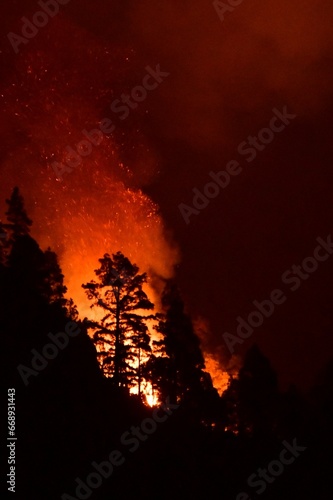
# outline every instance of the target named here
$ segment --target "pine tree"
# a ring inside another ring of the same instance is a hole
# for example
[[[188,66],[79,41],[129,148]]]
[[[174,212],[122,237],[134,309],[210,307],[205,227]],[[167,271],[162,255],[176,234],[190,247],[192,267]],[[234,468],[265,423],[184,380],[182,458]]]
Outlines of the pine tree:
[[[120,251],[113,255],[105,254],[103,258],[99,259],[100,268],[94,271],[99,281],[92,281],[82,286],[86,291],[89,300],[93,301],[92,307],[98,307],[104,313],[104,317],[99,321],[88,321],[88,326],[94,330],[94,341],[99,353],[99,358],[105,374],[112,377],[116,387],[128,387],[137,383],[139,394],[141,389],[143,359],[147,357],[150,351],[150,339],[147,320],[152,319],[153,315],[143,316],[143,311],[150,310],[154,308],[143,289],[143,285],[147,282],[147,273],[139,274],[139,268],[133,264]]]
[[[28,216],[24,206],[24,201],[22,196],[19,191],[19,187],[15,187],[12,193],[10,198],[6,200],[8,207],[6,214],[7,219],[9,224],[5,225],[5,227],[10,233],[12,237],[16,237],[26,235],[30,233],[30,228],[32,224],[32,220]]]
[[[163,340],[158,343],[160,348],[168,356],[163,361],[159,360],[155,368],[155,372],[158,366],[165,371],[163,376],[158,377],[164,379],[164,390],[166,390],[166,379],[168,382],[168,394],[171,400],[175,402],[181,400],[195,398],[198,396],[202,389],[204,361],[200,346],[200,340],[196,334],[190,317],[185,313],[183,301],[175,284],[168,280],[162,298],[162,304],[165,310],[164,314],[159,316],[160,320],[156,329],[162,335]]]
[[[23,297],[24,295],[29,293],[48,303],[57,303],[58,306],[63,307],[67,305],[67,300],[63,297],[67,290],[64,284],[64,278],[59,265],[56,254],[49,249],[43,252],[36,241],[30,236],[30,229],[32,222],[26,211],[23,197],[20,193],[19,188],[15,187],[10,198],[6,200],[8,207],[6,214],[7,219],[7,223],[0,224],[0,229],[6,237],[2,247],[2,262],[9,267],[14,281],[13,288],[18,288],[15,293]]]
[[[277,428],[278,412],[280,398],[278,387],[277,377],[268,360],[263,354],[255,343],[247,352],[245,357],[243,366],[240,370],[237,378],[232,380],[227,390],[222,397],[226,402],[229,409],[229,426],[241,434],[254,435],[267,435]]]

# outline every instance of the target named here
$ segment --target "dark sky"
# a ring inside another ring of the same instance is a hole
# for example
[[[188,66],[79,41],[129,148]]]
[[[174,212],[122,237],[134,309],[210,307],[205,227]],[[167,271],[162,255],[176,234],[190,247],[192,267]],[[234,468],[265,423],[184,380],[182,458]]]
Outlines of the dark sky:
[[[181,261],[177,269],[177,278],[191,314],[206,326],[210,345],[227,360],[229,355],[222,336],[223,332],[236,333],[237,316],[247,317],[254,308],[253,301],[267,299],[275,288],[283,290],[287,299],[234,353],[242,354],[255,340],[269,358],[279,374],[283,387],[293,382],[307,389],[332,355],[333,341],[333,255],[293,292],[281,280],[282,274],[312,255],[319,236],[325,240],[333,232],[332,177],[331,169],[332,127],[333,41],[331,33],[333,6],[330,0],[261,0],[244,1],[221,21],[211,2],[200,0],[87,1],[72,0],[32,39],[15,54],[7,38],[8,31],[19,33],[22,16],[32,17],[39,8],[37,2],[23,1],[1,6],[2,93],[8,92],[12,81],[25,81],[26,61],[38,59],[40,50],[54,57],[54,68],[66,59],[66,75],[79,75],[73,97],[89,87],[102,92],[107,87],[112,94],[96,100],[96,113],[100,119],[108,115],[103,107],[110,95],[116,96],[140,83],[148,65],[154,68],[160,63],[161,70],[171,74],[146,99],[117,130],[117,141],[123,145],[119,150],[133,171],[131,185],[142,189],[159,207],[167,228],[180,249]],[[242,169],[208,206],[186,224],[179,210],[179,203],[192,204],[193,188],[203,191],[211,171],[218,172],[231,160],[237,160]],[[269,125],[275,109],[282,111],[284,107],[296,117],[263,148],[250,163],[246,159],[250,156],[238,153],[239,145]],[[1,122],[2,158],[7,158],[17,139],[7,113]],[[6,178],[0,193],[8,194],[6,179],[15,175],[2,166]],[[124,63],[124,53],[130,56]]]

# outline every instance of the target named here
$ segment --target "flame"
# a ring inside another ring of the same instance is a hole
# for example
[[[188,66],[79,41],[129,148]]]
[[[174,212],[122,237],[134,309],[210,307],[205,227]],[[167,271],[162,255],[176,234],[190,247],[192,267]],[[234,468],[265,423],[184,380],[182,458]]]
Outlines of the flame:
[[[230,379],[237,371],[233,360],[233,364],[224,361],[223,348],[220,346],[216,348],[213,353],[209,342],[212,336],[212,335],[209,323],[207,319],[199,316],[193,320],[195,331],[201,342],[201,347],[203,352],[205,365],[205,369],[211,376],[214,387],[215,387],[221,396],[228,387]]]
[[[151,383],[150,382],[146,382],[145,386],[142,392],[144,394],[146,402],[150,407],[157,406],[160,404],[159,396],[157,391],[153,387]],[[130,393],[138,395],[138,391],[137,387],[134,387],[130,389]]]
[[[208,371],[211,375],[214,386],[218,391],[221,396],[227,388],[229,383],[230,376],[228,372],[223,369],[219,360],[212,354],[205,352],[204,356],[206,371]]]

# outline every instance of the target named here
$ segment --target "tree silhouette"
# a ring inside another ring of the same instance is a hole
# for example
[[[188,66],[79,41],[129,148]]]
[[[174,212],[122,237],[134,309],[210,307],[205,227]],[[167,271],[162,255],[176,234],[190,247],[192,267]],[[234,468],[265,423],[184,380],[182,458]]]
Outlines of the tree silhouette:
[[[10,198],[6,200],[8,207],[6,214],[7,219],[9,224],[5,225],[5,228],[10,231],[11,234],[16,237],[29,234],[32,221],[28,216],[24,206],[24,201],[22,196],[19,191],[19,187],[15,187],[12,193]]]
[[[99,259],[100,269],[94,270],[99,282],[91,281],[81,286],[86,290],[88,298],[93,301],[92,307],[98,307],[105,315],[98,321],[88,321],[88,327],[94,330],[94,340],[99,352],[99,358],[105,374],[112,377],[116,387],[128,387],[137,383],[139,394],[141,390],[143,360],[151,350],[149,331],[146,320],[154,318],[153,314],[143,316],[143,312],[154,308],[143,289],[143,285],[147,282],[147,273],[139,274],[139,268],[133,264],[120,251],[113,255],[105,254],[103,258]]]
[[[165,310],[165,314],[159,315],[159,322],[156,330],[162,334],[163,339],[156,343],[168,357],[157,360],[155,367],[155,375],[164,382],[162,390],[167,392],[173,402],[192,398],[195,394],[201,391],[203,378],[204,359],[200,347],[200,342],[198,337],[195,332],[191,319],[184,311],[184,304],[176,286],[173,282],[168,281],[162,296],[162,304]]]
[[[15,295],[17,301],[19,297],[28,304],[33,295],[46,303],[53,303],[60,307],[66,307],[68,303],[64,296],[67,290],[64,284],[64,277],[61,271],[56,254],[49,249],[43,252],[36,241],[30,236],[30,229],[32,225],[32,221],[28,216],[25,208],[23,196],[20,193],[19,189],[15,187],[10,198],[6,200],[8,207],[6,212],[7,222],[0,224],[0,232],[5,231],[6,238],[2,238],[2,262],[10,268],[11,280],[10,287]]]
[[[0,264],[4,264],[5,262],[6,257],[7,239],[7,233],[5,229],[5,226],[1,220],[0,221]]]
[[[64,294],[68,291],[64,283],[64,276],[62,272],[58,262],[57,256],[49,247],[44,253],[44,267],[43,265],[44,282],[46,283],[49,303],[53,303],[56,302],[61,305],[65,306],[66,305],[69,311],[73,306],[75,309],[72,299],[68,300],[64,298]]]
[[[260,436],[267,435],[277,429],[279,397],[277,377],[271,366],[269,361],[262,353],[255,343],[247,352],[242,366],[237,377],[231,380],[229,387],[222,397],[226,401],[229,412],[229,425],[230,429],[236,430],[241,434]]]

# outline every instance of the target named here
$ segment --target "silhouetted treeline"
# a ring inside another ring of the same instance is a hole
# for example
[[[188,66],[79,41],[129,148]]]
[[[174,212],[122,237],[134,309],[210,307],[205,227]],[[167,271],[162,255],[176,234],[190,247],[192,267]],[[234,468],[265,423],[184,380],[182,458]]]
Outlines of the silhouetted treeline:
[[[99,267],[89,283],[84,284],[89,299],[104,313],[99,320],[79,320],[75,304],[67,298],[63,275],[56,256],[50,248],[44,252],[30,234],[31,223],[20,192],[16,187],[7,201],[6,219],[0,223],[0,293],[1,363],[5,370],[4,389],[15,388],[16,420],[16,499],[49,499],[76,498],[77,478],[83,481],[116,449],[125,460],[96,488],[91,488],[91,498],[126,500],[135,499],[156,500],[175,498],[208,499],[245,499],[240,492],[247,492],[249,498],[256,498],[264,487],[263,498],[290,500],[294,498],[328,500],[332,497],[331,476],[333,435],[333,361],[323,373],[309,395],[302,395],[295,386],[281,394],[277,377],[268,360],[256,345],[249,348],[237,377],[232,379],[226,392],[219,397],[205,368],[200,344],[175,282],[167,281],[162,298],[163,313],[157,313],[142,287],[148,278],[120,252],[101,257]],[[284,466],[284,471],[268,480],[256,478],[257,470],[279,459],[286,442],[291,446],[295,438],[298,445],[305,448],[293,462]],[[143,390],[148,382],[159,395],[162,407],[152,408],[146,405]],[[153,342],[149,325],[153,325],[160,338]],[[129,394],[132,387],[138,388],[138,395]]]

